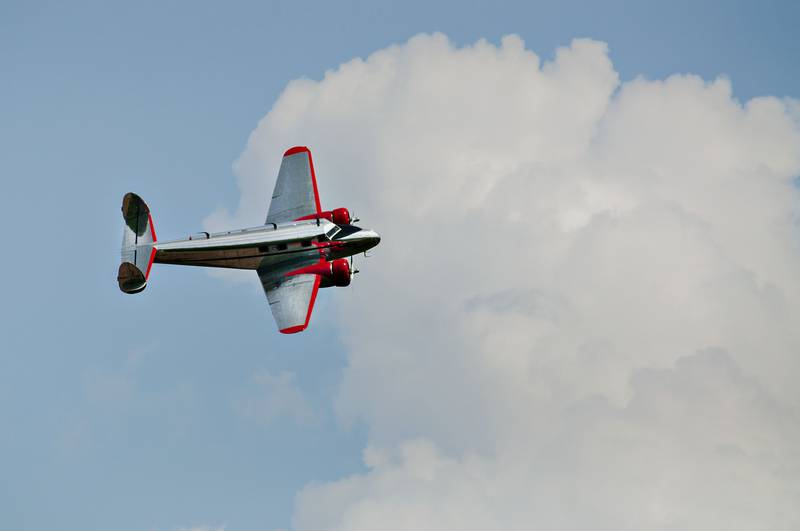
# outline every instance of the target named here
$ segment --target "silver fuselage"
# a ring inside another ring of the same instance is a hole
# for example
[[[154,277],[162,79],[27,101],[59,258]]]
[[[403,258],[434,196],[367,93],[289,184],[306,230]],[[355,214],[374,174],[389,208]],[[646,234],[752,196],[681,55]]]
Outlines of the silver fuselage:
[[[155,245],[155,263],[261,270],[278,263],[295,260],[302,261],[317,257],[327,260],[351,256],[368,250],[377,245],[380,240],[378,233],[351,225],[338,226],[324,219],[314,219],[276,225],[272,224],[250,228],[217,233],[200,233],[186,239],[167,241],[158,241]]]

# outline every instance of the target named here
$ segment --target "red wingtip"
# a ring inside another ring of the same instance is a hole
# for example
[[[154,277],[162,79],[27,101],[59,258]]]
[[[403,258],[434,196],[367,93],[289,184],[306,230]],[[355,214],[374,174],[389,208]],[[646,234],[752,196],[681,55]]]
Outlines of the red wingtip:
[[[310,169],[314,196],[315,201],[316,211],[318,213],[322,212],[314,167],[311,153],[309,148],[305,146],[296,146],[289,149],[284,153],[284,157],[303,152],[307,153],[308,155]]]
[[[305,146],[296,146],[289,149],[284,153],[284,157],[292,155],[297,153],[304,152],[310,152],[309,148]]]
[[[320,275],[315,275],[314,284],[304,324],[285,328],[278,330],[284,334],[292,334],[300,332],[307,328],[310,320],[321,279]]]

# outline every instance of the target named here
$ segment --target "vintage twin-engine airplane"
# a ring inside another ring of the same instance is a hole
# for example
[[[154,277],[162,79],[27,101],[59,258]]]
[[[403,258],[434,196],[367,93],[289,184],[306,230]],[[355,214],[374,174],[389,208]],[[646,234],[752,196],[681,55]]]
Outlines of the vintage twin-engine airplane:
[[[346,258],[368,250],[380,242],[377,232],[356,227],[346,207],[322,212],[311,154],[307,147],[294,147],[285,152],[276,182],[265,225],[257,227],[210,234],[206,232],[181,240],[157,242],[149,207],[137,194],[129,193],[123,197],[122,212],[125,223],[122,247],[122,262],[118,271],[119,288],[124,292],[132,294],[144,290],[153,263],[248,269],[256,270],[268,299],[271,311],[280,331],[287,334],[300,332],[308,326],[318,289],[324,287],[349,285],[356,272]]]

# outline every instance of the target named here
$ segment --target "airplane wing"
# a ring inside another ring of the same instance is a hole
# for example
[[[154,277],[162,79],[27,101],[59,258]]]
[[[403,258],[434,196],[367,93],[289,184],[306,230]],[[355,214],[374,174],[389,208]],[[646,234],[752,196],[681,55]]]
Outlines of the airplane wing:
[[[309,263],[290,262],[277,267],[273,266],[268,269],[258,271],[259,277],[268,300],[273,317],[281,333],[289,334],[303,331],[308,325],[313,309],[320,282],[320,276],[315,274],[305,274],[285,276],[289,272]]]
[[[265,223],[278,223],[294,221],[299,218],[321,212],[320,202],[317,187],[315,174],[310,150],[304,146],[297,146],[286,151],[280,168]]]

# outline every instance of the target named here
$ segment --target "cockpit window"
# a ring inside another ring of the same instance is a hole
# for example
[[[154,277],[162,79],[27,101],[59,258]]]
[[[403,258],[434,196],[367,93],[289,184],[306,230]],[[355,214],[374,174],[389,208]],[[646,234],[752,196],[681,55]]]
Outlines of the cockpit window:
[[[333,238],[340,230],[339,226],[334,226],[326,232],[326,237],[329,239],[333,239]]]
[[[335,236],[340,239],[352,234],[361,230],[361,228],[354,225],[345,225],[341,227],[341,230]]]

